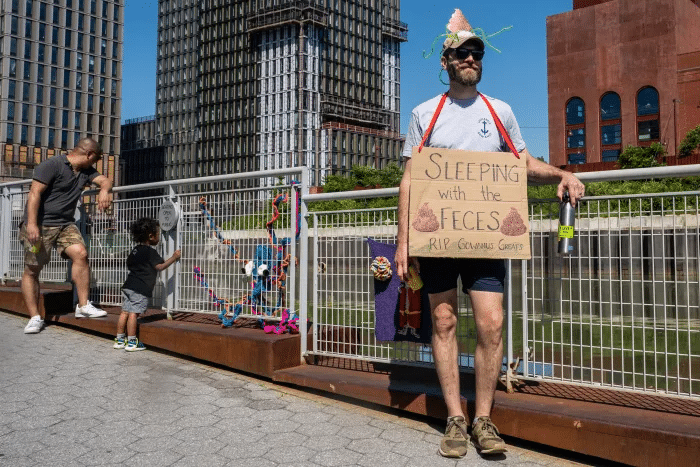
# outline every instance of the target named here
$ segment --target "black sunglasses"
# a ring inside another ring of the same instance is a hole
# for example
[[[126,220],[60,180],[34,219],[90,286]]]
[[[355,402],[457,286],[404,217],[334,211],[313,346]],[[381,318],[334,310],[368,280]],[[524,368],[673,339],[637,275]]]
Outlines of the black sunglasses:
[[[467,58],[471,55],[475,61],[479,61],[483,59],[485,51],[481,50],[475,50],[463,48],[457,48],[454,52],[455,57],[459,60],[463,60]]]

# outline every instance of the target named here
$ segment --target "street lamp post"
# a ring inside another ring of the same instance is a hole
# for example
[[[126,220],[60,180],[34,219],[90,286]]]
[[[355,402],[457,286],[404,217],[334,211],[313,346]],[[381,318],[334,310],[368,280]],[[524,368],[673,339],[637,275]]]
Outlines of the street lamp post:
[[[677,103],[680,102],[679,99],[675,98],[673,100],[673,107],[674,129],[674,156],[678,158],[678,144],[677,131],[678,133],[677,124]]]

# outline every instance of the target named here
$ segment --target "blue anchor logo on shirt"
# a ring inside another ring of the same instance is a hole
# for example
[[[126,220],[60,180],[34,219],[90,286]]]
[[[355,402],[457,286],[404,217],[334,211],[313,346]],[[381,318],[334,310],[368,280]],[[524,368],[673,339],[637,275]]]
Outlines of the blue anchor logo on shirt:
[[[487,119],[483,118],[479,120],[479,122],[482,126],[482,128],[478,130],[478,133],[481,137],[486,138],[491,136],[491,132],[487,127],[491,122]]]

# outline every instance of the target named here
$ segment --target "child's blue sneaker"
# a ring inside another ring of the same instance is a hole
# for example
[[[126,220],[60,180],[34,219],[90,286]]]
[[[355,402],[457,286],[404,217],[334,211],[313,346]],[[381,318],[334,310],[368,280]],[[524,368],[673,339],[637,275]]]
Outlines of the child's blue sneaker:
[[[132,352],[146,350],[146,347],[137,339],[128,341],[125,347],[125,351],[130,352]]]
[[[114,343],[113,348],[116,349],[124,349],[125,347],[126,342],[125,338],[121,337],[118,337],[114,339]]]

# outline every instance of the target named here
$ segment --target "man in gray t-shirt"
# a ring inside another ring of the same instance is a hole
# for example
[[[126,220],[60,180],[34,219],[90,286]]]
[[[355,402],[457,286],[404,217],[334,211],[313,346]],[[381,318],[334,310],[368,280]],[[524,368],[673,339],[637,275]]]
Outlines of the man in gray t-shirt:
[[[39,275],[43,267],[50,261],[51,252],[54,247],[62,255],[72,260],[72,277],[78,297],[75,313],[78,318],[87,317],[92,318],[106,316],[106,312],[92,305],[88,298],[90,273],[87,250],[81,234],[74,223],[75,209],[84,187],[92,182],[101,188],[98,197],[98,208],[104,210],[111,205],[112,197],[111,193],[112,183],[108,178],[102,175],[92,166],[102,158],[102,152],[97,142],[90,138],[83,138],[68,155],[56,155],[39,164],[35,169],[19,234],[20,240],[25,245],[25,267],[21,283],[21,287],[30,318],[24,333],[37,333],[43,328],[43,321],[38,310],[40,286]]]
[[[450,77],[450,87],[442,105],[443,96],[436,97],[416,107],[413,111],[403,153],[407,160],[404,174],[400,186],[397,249],[395,260],[397,273],[404,281],[408,280],[408,265],[413,265],[419,272],[429,297],[433,324],[432,348],[436,369],[447,408],[448,417],[446,432],[440,444],[439,453],[446,457],[464,457],[468,447],[467,433],[468,428],[461,402],[456,331],[458,306],[457,281],[460,276],[464,292],[469,294],[477,331],[477,345],[475,353],[475,414],[472,426],[472,441],[481,454],[497,454],[506,451],[506,446],[490,419],[491,406],[502,363],[503,292],[504,288],[505,264],[503,260],[487,260],[440,258],[408,258],[408,214],[411,179],[411,157],[414,146],[427,146],[483,152],[510,151],[485,101],[490,103],[511,138],[514,148],[527,162],[528,177],[541,182],[558,184],[559,199],[568,190],[573,205],[584,195],[584,186],[574,175],[535,159],[528,153],[516,120],[509,106],[501,101],[480,95],[476,88],[481,78],[484,43],[473,31],[460,11],[456,10],[447,27],[451,32],[443,46],[441,64]],[[440,111],[430,130],[430,125],[439,107]]]

